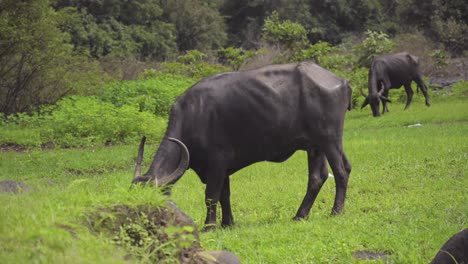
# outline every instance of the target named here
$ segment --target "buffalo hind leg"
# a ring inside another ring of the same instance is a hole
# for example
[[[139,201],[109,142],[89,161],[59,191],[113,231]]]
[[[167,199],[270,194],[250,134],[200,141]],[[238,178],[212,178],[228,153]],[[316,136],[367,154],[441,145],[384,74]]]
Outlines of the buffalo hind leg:
[[[327,146],[325,151],[327,159],[334,174],[336,190],[335,199],[334,205],[332,209],[332,215],[335,215],[341,213],[344,207],[348,183],[349,175],[351,171],[351,165],[348,160],[343,150],[341,141],[335,143],[331,143]]]
[[[427,87],[424,82],[420,76],[417,76],[415,79],[415,83],[416,81],[417,85],[421,90],[422,91],[425,98],[425,102],[426,106],[430,106],[430,101],[428,93],[428,91]]]
[[[308,150],[308,159],[309,177],[308,182],[307,191],[303,200],[293,220],[298,220],[302,219],[307,218],[314,202],[321,188],[327,179],[328,177],[328,173],[325,155],[322,151],[316,150]]]
[[[227,227],[231,226],[235,223],[234,222],[231,209],[230,198],[230,185],[229,176],[227,176],[224,180],[223,188],[221,193],[220,202],[222,210],[222,224],[221,222],[222,227]]]
[[[405,108],[405,110],[410,106],[412,99],[414,93],[411,87],[411,83],[406,83],[408,84],[404,84],[404,86],[407,96],[407,100]]]

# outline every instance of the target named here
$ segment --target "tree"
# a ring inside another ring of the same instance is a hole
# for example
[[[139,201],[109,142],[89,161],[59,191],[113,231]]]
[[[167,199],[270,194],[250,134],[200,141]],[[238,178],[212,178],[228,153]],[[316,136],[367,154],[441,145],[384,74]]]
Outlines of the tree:
[[[49,0],[31,0],[27,1],[3,0],[0,5],[0,111],[7,115],[22,111],[30,111],[39,105],[45,103],[52,103],[73,90],[73,83],[77,80],[75,79],[81,72],[80,64],[87,65],[86,60],[81,56],[74,53],[71,45],[66,44],[69,38],[67,34],[61,32],[58,27],[59,15],[49,6]]]
[[[397,0],[396,14],[403,30],[408,31],[420,30],[433,40],[444,44],[445,48],[454,54],[462,54],[468,47],[467,41],[468,29],[468,7],[465,0],[453,0],[449,1],[441,0],[415,1],[417,0]]]
[[[160,0],[137,0],[133,1],[103,0],[96,1],[78,0],[74,1],[66,0],[57,0],[54,6],[57,10],[68,17],[60,27],[71,35],[75,49],[82,50],[89,49],[90,55],[97,59],[109,55],[116,57],[126,57],[135,56],[141,60],[162,60],[175,57],[177,52],[175,25],[162,20],[163,11],[159,4]]]
[[[195,49],[207,52],[221,48],[225,43],[227,38],[224,21],[219,12],[215,9],[210,7],[209,3],[204,5],[203,1],[195,0],[167,0],[165,1],[161,1],[164,12],[163,16],[164,20],[174,25],[176,30],[176,38],[178,49],[181,52]],[[220,3],[211,3],[211,4],[216,6]]]

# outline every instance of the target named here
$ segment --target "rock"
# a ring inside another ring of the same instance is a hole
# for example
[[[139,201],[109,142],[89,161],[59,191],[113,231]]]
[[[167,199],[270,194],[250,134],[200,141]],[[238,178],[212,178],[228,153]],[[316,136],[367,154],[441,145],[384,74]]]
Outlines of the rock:
[[[171,211],[173,212],[172,217],[172,225],[181,227],[186,226],[193,227],[194,231],[192,233],[194,236],[196,241],[191,248],[183,248],[181,254],[179,254],[179,259],[181,263],[200,264],[241,264],[237,256],[231,252],[223,250],[224,251],[201,251],[201,247],[200,247],[198,230],[193,220],[181,210],[177,206],[173,201],[169,201],[167,207]]]
[[[441,89],[449,87],[453,84],[463,80],[463,78],[458,76],[454,76],[456,77],[435,77],[430,79],[429,81],[429,85],[434,89]]]
[[[386,251],[377,251],[363,250],[359,250],[354,252],[353,251],[352,255],[355,259],[362,260],[386,260],[390,255],[390,253]]]
[[[448,240],[446,242],[438,252],[435,257],[430,264],[468,264],[468,228],[467,228],[454,235]]]
[[[195,254],[193,263],[215,264],[240,264],[240,262],[237,256],[231,252],[227,251],[200,251]]]
[[[0,181],[0,193],[7,192],[17,193],[28,192],[30,188],[25,184],[17,181],[9,180],[3,180],[5,181]]]

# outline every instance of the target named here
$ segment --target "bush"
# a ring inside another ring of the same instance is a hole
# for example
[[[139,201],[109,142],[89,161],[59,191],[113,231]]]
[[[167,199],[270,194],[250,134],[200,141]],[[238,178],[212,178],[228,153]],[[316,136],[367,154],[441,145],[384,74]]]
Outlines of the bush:
[[[195,83],[194,79],[178,76],[163,74],[154,70],[146,70],[141,76],[139,80],[135,81],[122,81],[113,83],[104,88],[100,98],[104,101],[111,103],[117,107],[122,107],[125,105],[132,105],[137,106],[139,111],[143,111],[164,117],[168,115],[171,106],[175,99],[187,89]]]
[[[331,53],[332,52],[336,52],[338,48],[332,47],[328,42],[324,42],[320,41],[319,42],[313,45],[306,49],[302,49],[295,52],[291,58],[294,61],[299,61],[312,60],[320,64],[321,58]]]
[[[362,43],[354,48],[357,54],[358,58],[358,66],[365,67],[369,67],[373,59],[380,55],[382,55],[391,51],[395,44],[389,37],[388,35],[382,32],[377,32],[369,30],[365,33],[367,36],[366,40],[365,38]]]
[[[271,16],[265,19],[264,24],[263,30],[263,34],[262,38],[266,41],[272,43],[277,43],[283,47],[287,49],[294,50],[302,48],[309,44],[307,37],[308,31],[301,24],[288,20],[280,21],[278,12],[274,11]]]
[[[42,144],[49,142],[62,147],[75,147],[122,143],[136,142],[145,134],[157,141],[161,139],[166,127],[166,122],[163,118],[155,116],[146,112],[140,112],[137,105],[127,105],[119,107],[107,102],[103,102],[95,97],[72,96],[65,98],[60,101],[53,107],[43,107],[40,113],[30,116],[25,115],[11,116],[5,121],[2,126],[15,130],[26,129],[33,132],[38,131],[40,141],[34,133],[31,135],[19,134],[15,137],[8,138],[8,134],[3,134],[2,136],[15,143],[28,146],[37,146],[39,142]],[[30,142],[23,139],[26,136],[32,136]]]
[[[220,49],[218,52],[218,57],[219,57],[221,61],[230,65],[231,66],[233,70],[239,70],[241,66],[245,64],[247,60],[258,55],[261,55],[266,54],[267,51],[264,49],[260,49],[255,51],[251,50],[244,50],[241,48],[227,47],[229,48]]]
[[[367,95],[368,77],[368,69],[364,68],[357,68],[352,71],[338,70],[333,72],[338,76],[348,79],[350,81],[350,85],[352,89],[352,107],[353,109],[361,105],[364,99],[362,95],[363,91]]]
[[[185,64],[191,64],[203,61],[208,57],[206,54],[200,51],[196,50],[188,50],[184,55],[178,56],[177,61],[178,61]]]
[[[145,71],[141,74],[141,79],[150,79],[159,78],[160,76],[164,76],[170,78],[179,79],[183,76],[186,80],[187,77],[196,80],[222,72],[228,71],[228,68],[218,64],[207,63],[208,56],[204,53],[197,50],[191,50],[186,52],[186,54],[179,56],[176,61],[167,61],[162,63],[155,69],[149,69]]]
[[[125,105],[119,108],[112,104],[101,101],[94,97],[85,97],[73,96],[60,101],[50,117],[48,127],[52,129],[52,139],[58,144],[65,147],[87,145],[117,143],[134,142],[138,140],[145,134],[147,134],[154,138],[160,139],[163,135],[166,125],[164,120],[148,113],[139,111],[138,106],[130,104]]]
[[[159,74],[181,76],[185,76],[197,80],[222,72],[229,71],[229,68],[223,66],[218,64],[212,64],[205,62],[199,62],[188,64],[177,62],[162,62],[158,70]]]

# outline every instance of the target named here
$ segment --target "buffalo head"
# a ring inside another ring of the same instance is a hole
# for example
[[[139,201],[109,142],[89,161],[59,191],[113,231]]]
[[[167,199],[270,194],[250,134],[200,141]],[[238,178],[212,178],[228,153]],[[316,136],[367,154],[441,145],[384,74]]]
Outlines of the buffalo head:
[[[373,94],[365,95],[361,86],[361,93],[362,95],[365,99],[361,107],[361,109],[362,109],[369,104],[371,106],[372,112],[374,117],[378,117],[380,116],[379,107],[381,101],[387,103],[391,103],[391,101],[387,97],[383,95],[384,91],[385,91],[383,87],[379,90],[377,94]]]
[[[153,180],[156,186],[161,187],[175,183],[183,174],[189,165],[189,153],[187,148],[180,140],[173,138],[169,138],[165,139],[161,142],[160,147],[149,170],[145,175],[141,176],[141,165],[143,158],[144,148],[146,137],[143,135],[139,148],[137,162],[134,177],[132,181],[132,185],[138,183],[148,183]]]

